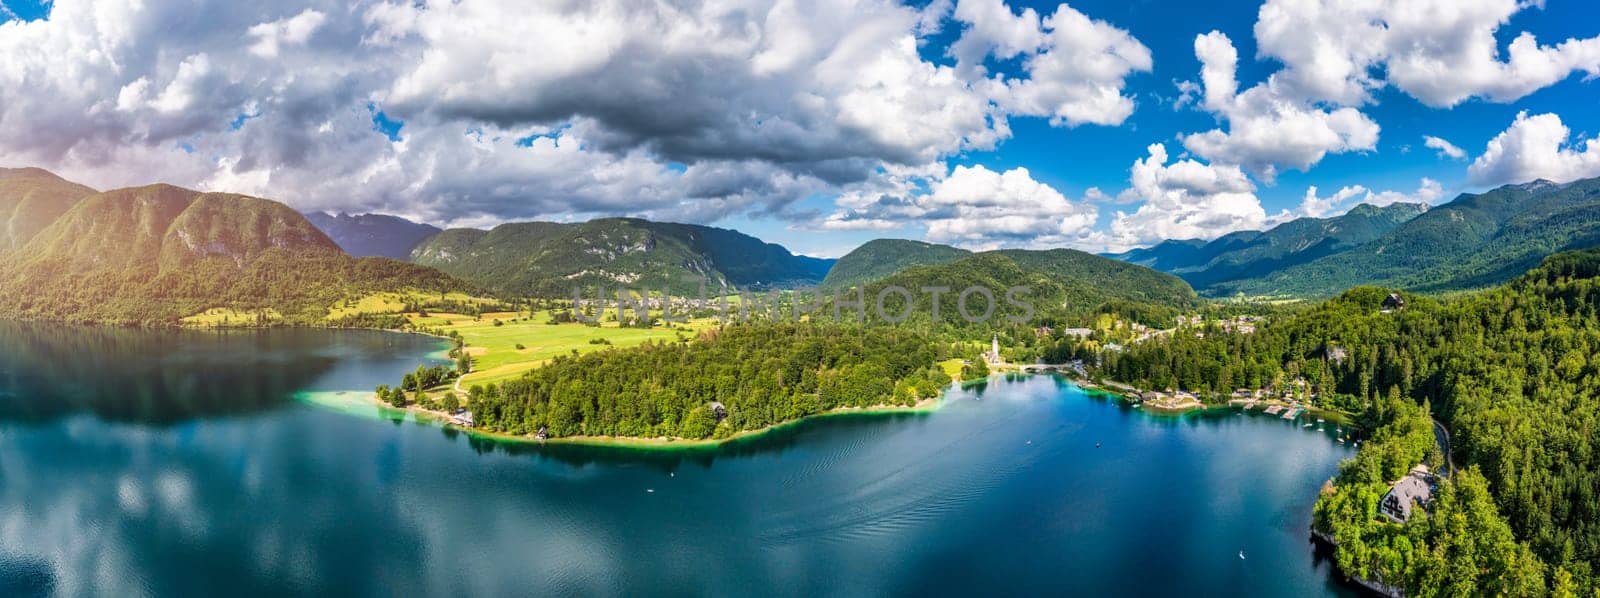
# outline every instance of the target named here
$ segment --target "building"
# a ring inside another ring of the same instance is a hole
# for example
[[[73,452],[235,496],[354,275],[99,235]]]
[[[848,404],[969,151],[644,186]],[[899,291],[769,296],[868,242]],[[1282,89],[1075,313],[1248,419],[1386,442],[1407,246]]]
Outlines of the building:
[[[1426,509],[1431,502],[1434,485],[1434,478],[1425,464],[1418,464],[1405,476],[1393,484],[1389,492],[1381,499],[1379,507],[1380,513],[1395,523],[1405,523],[1411,515],[1414,506],[1419,505]]]
[[[1000,364],[1001,362],[1000,351],[997,336],[992,338],[991,350],[985,353],[984,357],[991,365]]]
[[[469,411],[465,409],[461,409],[452,415],[451,422],[458,426],[470,428],[475,426],[473,414]]]
[[[1062,330],[1062,335],[1068,337],[1089,338],[1094,332],[1094,330],[1089,328],[1067,328]]]
[[[1384,300],[1382,304],[1382,309],[1385,313],[1394,311],[1405,308],[1405,301],[1398,293],[1390,293]]]

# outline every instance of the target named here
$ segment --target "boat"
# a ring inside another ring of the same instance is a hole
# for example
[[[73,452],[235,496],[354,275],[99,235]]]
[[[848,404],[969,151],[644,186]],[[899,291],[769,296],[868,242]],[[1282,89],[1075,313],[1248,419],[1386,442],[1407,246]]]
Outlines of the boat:
[[[1338,437],[1340,438],[1337,438],[1337,442],[1342,443],[1346,442],[1344,441],[1346,440],[1342,437]]]
[[[1241,550],[1238,555],[1241,560],[1245,560],[1245,555],[1244,551]]]
[[[1308,423],[1303,425],[1303,428],[1309,428],[1313,426],[1315,424]]]
[[[1319,417],[1316,421],[1318,422],[1316,423],[1323,423],[1324,421],[1324,419]]]

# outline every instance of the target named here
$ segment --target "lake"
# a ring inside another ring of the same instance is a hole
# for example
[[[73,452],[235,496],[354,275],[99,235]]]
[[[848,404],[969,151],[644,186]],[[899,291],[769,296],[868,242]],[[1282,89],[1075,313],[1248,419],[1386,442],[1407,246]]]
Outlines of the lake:
[[[439,356],[443,343],[427,337],[364,331],[281,330],[238,332],[151,331],[0,322],[0,595],[675,595],[1185,594],[1342,595],[1350,593],[1307,539],[1310,511],[1319,487],[1353,451],[1325,431],[1272,417],[1224,411],[1162,418],[1098,398],[1050,376],[1016,377],[951,391],[941,409],[929,414],[835,417],[807,422],[720,449],[656,451],[496,443],[363,405],[357,395]]]

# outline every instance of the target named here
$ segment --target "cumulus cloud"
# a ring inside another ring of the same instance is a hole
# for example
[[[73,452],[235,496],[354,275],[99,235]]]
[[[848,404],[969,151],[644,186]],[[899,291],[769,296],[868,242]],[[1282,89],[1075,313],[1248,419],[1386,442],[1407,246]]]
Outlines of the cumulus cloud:
[[[1531,116],[1521,111],[1510,126],[1488,142],[1483,153],[1468,167],[1468,180],[1473,185],[1492,186],[1544,179],[1559,183],[1600,175],[1600,137],[1588,139],[1570,139],[1570,131],[1557,114],[1548,113]]]
[[[1078,244],[1097,220],[1097,211],[1092,205],[1072,201],[1050,186],[1034,179],[1026,168],[1015,168],[999,173],[982,165],[957,166],[947,174],[925,170],[900,172],[865,188],[848,193],[837,201],[840,209],[820,222],[817,227],[832,230],[875,230],[897,228],[913,222],[927,226],[926,240],[982,250],[1010,247],[1050,248]]]
[[[256,43],[251,46],[249,50],[252,54],[265,58],[276,58],[281,47],[305,44],[309,38],[327,20],[324,13],[311,9],[306,10],[292,17],[253,26],[247,32],[249,36],[256,39]]]
[[[1328,154],[1371,150],[1376,147],[1379,131],[1378,124],[1355,108],[1327,108],[1286,94],[1277,76],[1239,93],[1236,76],[1237,52],[1230,39],[1222,32],[1214,31],[1196,37],[1195,52],[1202,64],[1202,83],[1204,91],[1201,107],[1226,121],[1228,127],[1181,136],[1185,148],[1212,163],[1240,165],[1270,183],[1280,168],[1308,170]]]
[[[1051,16],[1042,17],[1030,7],[1017,14],[1000,0],[963,0],[955,7],[954,18],[966,27],[960,38],[950,46],[948,53],[957,60],[957,71],[970,77],[986,74],[984,62],[990,56],[1002,60],[1021,59],[1026,78],[995,78],[993,90],[998,104],[1014,115],[1048,117],[1053,125],[1075,126],[1082,124],[1120,125],[1134,111],[1134,101],[1123,93],[1126,78],[1134,72],[1148,72],[1153,66],[1150,50],[1126,31],[1094,19],[1062,3]]]
[[[853,189],[885,170],[922,167],[970,150],[992,149],[1010,135],[1008,118],[1041,117],[1063,125],[1122,123],[1133,102],[1122,90],[1125,77],[1150,68],[1149,51],[1125,32],[1064,7],[1033,25],[1037,37],[1021,50],[1026,72],[1007,79],[921,59],[919,44],[958,9],[946,1],[915,9],[891,0],[753,1],[740,3],[524,2],[332,2],[240,3],[215,0],[80,1],[56,6],[48,19],[0,25],[0,163],[44,166],[100,187],[148,183],[153,176],[174,183],[256,193],[308,208],[370,209],[449,222],[622,213],[708,221],[740,213],[784,214],[798,198]],[[372,127],[379,112],[405,123],[404,138],[393,142]]]
[[[1166,148],[1161,143],[1148,146],[1148,156],[1135,162],[1131,168],[1128,194],[1144,202],[1133,212],[1118,211],[1111,221],[1109,234],[1101,240],[1108,249],[1115,251],[1168,239],[1212,239],[1231,231],[1263,228],[1277,223],[1289,215],[1283,213],[1269,218],[1255,194],[1255,186],[1238,166],[1207,164],[1189,158],[1169,163]]]
[[[1432,107],[1450,107],[1474,97],[1497,102],[1511,102],[1566,78],[1576,71],[1600,75],[1600,37],[1566,40],[1555,45],[1542,45],[1527,31],[1513,36],[1500,31],[1516,12],[1544,4],[1537,0],[1425,0],[1353,2],[1337,0],[1270,0],[1261,7],[1254,30],[1260,56],[1280,61],[1285,68],[1273,78],[1295,96],[1349,105],[1366,104],[1374,91],[1389,84]],[[1513,39],[1503,53],[1496,37]]]
[[[1438,137],[1424,135],[1424,145],[1429,148],[1434,149],[1438,152],[1439,156],[1455,160],[1463,160],[1466,156],[1466,152],[1459,147],[1444,139]]]
[[[1398,203],[1418,203],[1426,205],[1433,205],[1443,197],[1444,192],[1441,184],[1432,179],[1423,177],[1417,190],[1410,193],[1395,191],[1372,191],[1361,185],[1347,186],[1343,187],[1329,197],[1320,197],[1316,186],[1309,186],[1299,208],[1298,215],[1316,218],[1328,217],[1341,214],[1351,206],[1351,200],[1359,199],[1355,204],[1368,204],[1382,207]]]

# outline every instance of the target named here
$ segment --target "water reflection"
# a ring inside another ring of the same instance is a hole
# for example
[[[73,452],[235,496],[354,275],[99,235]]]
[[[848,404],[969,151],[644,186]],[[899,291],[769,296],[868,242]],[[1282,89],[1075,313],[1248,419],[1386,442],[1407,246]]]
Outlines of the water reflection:
[[[0,417],[0,594],[119,595],[746,595],[763,588],[776,595],[899,594],[1159,595],[1210,594],[1318,595],[1342,592],[1305,544],[1310,502],[1349,448],[1264,418],[1153,418],[1115,404],[1091,400],[1063,381],[1045,377],[994,380],[960,391],[935,414],[836,417],[808,422],[716,449],[645,453],[600,447],[498,443],[400,417],[388,425],[288,400],[289,391],[365,388],[409,370],[433,341],[396,335],[291,330],[227,335],[130,331],[153,340],[65,328],[21,342],[8,326],[0,350],[7,390],[30,398],[39,382],[87,378],[77,392],[111,392],[46,412],[12,396],[3,411],[27,404],[32,415]],[[156,397],[155,408],[121,409],[118,389],[143,384],[137,394],[198,393],[203,397]],[[70,355],[109,369],[53,365]],[[216,371],[235,361],[250,373]]]
[[[89,413],[106,420],[166,425],[200,417],[245,414],[281,406],[294,392],[318,386],[347,390],[369,388],[368,380],[399,377],[381,370],[369,375],[331,375],[341,366],[347,370],[385,366],[398,373],[415,366],[424,347],[435,343],[415,337],[360,331],[335,332],[306,330],[225,331],[146,330],[0,321],[0,420],[43,421],[77,413]]]

